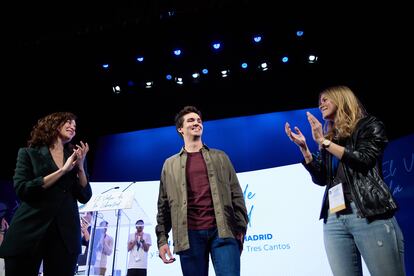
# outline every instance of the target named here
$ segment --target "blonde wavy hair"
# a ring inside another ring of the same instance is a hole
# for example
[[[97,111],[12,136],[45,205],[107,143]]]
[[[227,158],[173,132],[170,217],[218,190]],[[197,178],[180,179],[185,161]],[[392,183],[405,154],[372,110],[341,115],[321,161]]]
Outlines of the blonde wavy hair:
[[[334,121],[325,121],[324,127],[325,137],[330,140],[335,139],[345,138],[350,136],[359,120],[367,115],[366,110],[350,88],[346,86],[334,86],[324,89],[319,95],[319,105],[321,102],[322,97],[325,97],[334,103],[337,107]]]

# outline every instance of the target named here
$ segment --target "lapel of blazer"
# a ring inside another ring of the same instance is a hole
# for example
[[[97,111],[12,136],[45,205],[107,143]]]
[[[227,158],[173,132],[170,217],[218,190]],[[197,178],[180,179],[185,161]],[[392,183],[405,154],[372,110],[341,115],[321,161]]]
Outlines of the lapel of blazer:
[[[39,152],[42,156],[47,157],[51,154],[50,153],[49,150],[47,146],[43,146],[39,148]]]
[[[48,148],[48,146],[41,146],[38,151],[41,156],[42,160],[42,166],[51,169],[57,169],[57,167],[52,157]]]
[[[48,146],[43,146],[39,148],[38,151],[41,156],[43,160],[43,164],[46,166],[50,166],[56,169],[58,169],[57,165],[56,165],[50,152]],[[69,158],[72,153],[66,146],[64,149],[64,163]]]
[[[38,147],[38,151],[39,157],[40,155],[39,162],[41,164],[36,164],[42,168],[42,174],[49,174],[59,169],[55,162],[54,161],[52,156],[49,150],[48,146],[43,146],[39,148]],[[69,158],[72,153],[70,149],[66,147],[64,149],[64,162]],[[56,186],[67,186],[67,185],[66,181],[59,181],[63,179],[62,177],[55,185]]]

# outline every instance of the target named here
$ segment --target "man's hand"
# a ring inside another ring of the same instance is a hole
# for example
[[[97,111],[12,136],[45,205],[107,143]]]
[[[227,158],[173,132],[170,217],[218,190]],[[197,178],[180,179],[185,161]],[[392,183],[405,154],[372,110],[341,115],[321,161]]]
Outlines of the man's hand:
[[[240,254],[243,250],[244,239],[244,235],[243,233],[240,233],[236,234],[236,240],[238,241],[240,248]]]
[[[170,249],[168,245],[169,244],[165,244],[159,248],[159,256],[163,261],[165,264],[169,264],[174,262],[176,260],[171,253]],[[167,259],[166,255],[168,255],[168,258],[170,259]]]

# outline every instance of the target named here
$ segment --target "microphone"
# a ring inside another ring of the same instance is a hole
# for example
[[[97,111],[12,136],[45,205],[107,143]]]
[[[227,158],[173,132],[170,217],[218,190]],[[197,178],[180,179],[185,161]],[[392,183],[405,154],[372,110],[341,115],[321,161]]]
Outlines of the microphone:
[[[127,187],[122,190],[122,192],[126,191],[132,184],[137,183],[134,181],[130,183]]]
[[[115,187],[113,187],[101,193],[102,194],[103,194],[114,189],[118,189],[121,187],[117,186]]]

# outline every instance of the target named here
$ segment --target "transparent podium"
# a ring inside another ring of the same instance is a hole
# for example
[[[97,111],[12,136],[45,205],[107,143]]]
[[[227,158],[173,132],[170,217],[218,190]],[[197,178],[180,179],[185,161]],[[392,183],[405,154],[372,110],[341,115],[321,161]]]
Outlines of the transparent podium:
[[[93,195],[89,202],[80,208],[81,224],[84,228],[82,232],[82,252],[78,259],[78,266],[76,275],[110,275],[117,276],[126,275],[127,267],[127,242],[129,234],[135,231],[135,220],[130,216],[141,209],[134,197],[134,192],[128,191],[119,192],[111,189],[102,194]]]

